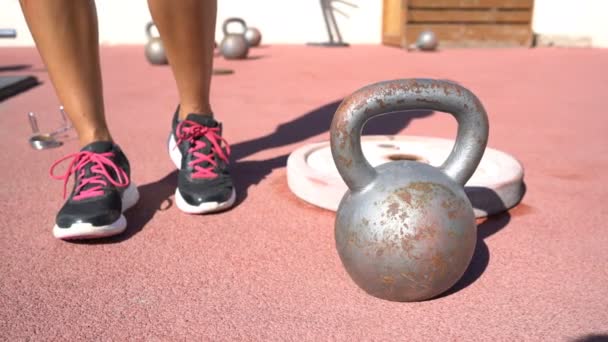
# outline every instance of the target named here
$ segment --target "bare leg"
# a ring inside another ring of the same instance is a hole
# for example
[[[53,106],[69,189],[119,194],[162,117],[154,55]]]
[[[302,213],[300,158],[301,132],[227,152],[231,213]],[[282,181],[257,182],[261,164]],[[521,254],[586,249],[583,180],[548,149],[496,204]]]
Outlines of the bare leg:
[[[83,146],[95,141],[112,141],[105,119],[99,56],[97,19],[94,1],[77,0],[20,0],[21,7],[40,54],[49,72],[50,77],[59,98],[75,128],[79,136],[80,142]]]
[[[150,11],[161,36],[178,88],[180,99],[180,118],[184,119],[190,113],[213,115],[209,100],[210,86],[213,62],[214,39],[216,20],[217,0],[148,0]]]

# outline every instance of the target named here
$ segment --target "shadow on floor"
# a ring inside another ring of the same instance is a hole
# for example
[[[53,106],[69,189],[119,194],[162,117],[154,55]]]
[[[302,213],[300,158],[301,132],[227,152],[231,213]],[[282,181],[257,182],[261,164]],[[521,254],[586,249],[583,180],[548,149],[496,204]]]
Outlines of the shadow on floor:
[[[268,55],[251,55],[251,54],[244,60],[257,60],[269,57]]]
[[[177,169],[156,182],[148,183],[138,187],[140,199],[136,205],[124,213],[128,223],[127,230],[122,234],[106,238],[90,240],[74,240],[73,243],[82,244],[107,244],[118,243],[129,239],[142,230],[147,223],[152,219],[157,212],[167,210],[173,206],[173,201],[170,197],[174,194],[177,184]]]
[[[17,71],[28,69],[32,67],[32,65],[26,64],[17,64],[15,65],[1,65],[0,68],[0,72]]]
[[[17,75],[13,76],[0,76],[0,102],[4,101],[14,96],[18,95],[42,84],[38,79],[38,78],[32,75]]]
[[[250,140],[238,143],[232,146],[232,158],[237,161],[264,150],[274,148],[299,142],[317,135],[328,132],[334,114],[342,100],[338,100],[317,108],[291,121],[279,125],[272,133]],[[414,110],[416,111],[399,112],[379,117],[372,120],[364,127],[363,134],[396,134],[408,126],[411,120],[428,116],[432,114],[432,111],[424,110]]]
[[[606,334],[591,334],[584,336],[571,341],[573,342],[608,342],[608,335]]]
[[[317,108],[291,121],[281,124],[272,133],[250,140],[238,143],[232,146],[232,157],[236,162],[233,166],[233,172],[238,189],[237,204],[242,202],[247,196],[247,189],[252,185],[257,184],[274,170],[285,166],[289,153],[261,161],[239,161],[247,157],[263,150],[275,148],[300,142],[328,131],[335,112],[342,101],[341,99]],[[363,134],[371,135],[382,134],[393,135],[398,133],[409,125],[413,119],[426,117],[431,115],[435,112],[428,110],[413,110],[393,113],[375,118],[364,127]]]

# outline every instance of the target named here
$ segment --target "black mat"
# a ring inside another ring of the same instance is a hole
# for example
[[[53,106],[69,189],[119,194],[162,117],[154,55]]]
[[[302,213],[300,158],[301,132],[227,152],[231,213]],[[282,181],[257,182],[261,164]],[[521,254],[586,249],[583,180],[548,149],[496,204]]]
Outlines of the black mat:
[[[39,84],[38,80],[35,76],[27,75],[22,76],[0,76],[0,102],[12,96],[16,95],[29,89]]]

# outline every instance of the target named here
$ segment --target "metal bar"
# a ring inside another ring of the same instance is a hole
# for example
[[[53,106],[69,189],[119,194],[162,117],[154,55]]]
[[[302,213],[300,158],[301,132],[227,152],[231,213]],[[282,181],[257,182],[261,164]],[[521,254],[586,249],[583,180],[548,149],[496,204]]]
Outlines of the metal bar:
[[[345,4],[346,5],[354,8],[358,8],[358,6],[352,3],[342,0],[331,0],[333,1]]]
[[[0,38],[16,38],[17,34],[17,31],[14,29],[12,29],[0,28]]]
[[[338,12],[340,14],[347,18],[349,18],[349,16],[343,11],[342,10],[335,7],[331,7],[332,11]]]
[[[327,9],[327,16],[334,33],[337,39],[337,43],[343,43],[341,35],[333,12],[335,10],[331,7],[330,3]],[[332,42],[334,42],[333,35],[332,37]]]
[[[320,0],[322,10],[323,14],[323,18],[326,25],[326,28],[328,33],[329,41],[333,43],[334,39],[333,38],[332,28],[331,30],[330,24],[328,20],[328,13],[331,9],[329,8],[330,4],[327,0]]]
[[[28,118],[31,129],[33,134],[35,134],[39,133],[39,128],[37,123],[36,116],[34,112],[29,112],[28,114]]]

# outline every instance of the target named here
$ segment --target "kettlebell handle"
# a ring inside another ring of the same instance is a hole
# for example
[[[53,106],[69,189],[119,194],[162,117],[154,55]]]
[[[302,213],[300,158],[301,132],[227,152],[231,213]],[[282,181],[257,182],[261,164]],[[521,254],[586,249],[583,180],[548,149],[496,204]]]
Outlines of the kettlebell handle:
[[[225,20],[222,27],[224,35],[226,36],[229,34],[228,31],[228,25],[235,22],[241,24],[243,28],[243,35],[247,28],[246,22],[243,19],[239,18],[229,18]]]
[[[159,38],[154,36],[153,36],[152,32],[152,28],[156,26],[154,22],[148,22],[146,26],[146,34],[148,38],[148,39],[157,38]]]
[[[397,111],[424,109],[446,112],[451,114],[456,118],[458,125],[457,137],[453,148],[447,159],[439,168],[448,176],[458,183],[464,186],[479,165],[487,144],[489,129],[487,114],[478,98],[469,90],[455,83],[446,81],[427,79],[400,79],[380,82],[361,88],[343,100],[332,120],[330,136],[331,152],[338,171],[351,191],[357,191],[363,189],[377,177],[377,172],[364,157],[361,145],[361,134],[364,124],[371,118]]]

